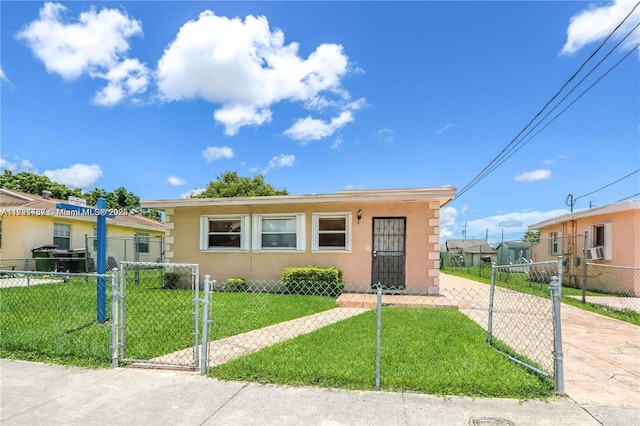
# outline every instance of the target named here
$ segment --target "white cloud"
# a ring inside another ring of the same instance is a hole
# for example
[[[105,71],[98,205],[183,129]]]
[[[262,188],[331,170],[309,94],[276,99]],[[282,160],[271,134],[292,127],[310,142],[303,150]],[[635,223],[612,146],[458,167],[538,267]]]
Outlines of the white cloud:
[[[339,150],[342,145],[344,142],[342,136],[338,136],[334,141],[332,145],[331,146],[332,149]]]
[[[10,81],[5,74],[1,66],[0,67],[0,80],[9,81]]]
[[[454,207],[450,206],[445,207],[440,209],[440,237],[442,241],[454,237],[454,232],[450,229],[454,227],[459,216],[458,210]]]
[[[167,182],[172,185],[175,186],[180,186],[185,184],[188,182],[184,179],[173,175],[169,175],[167,179]]]
[[[309,116],[303,119],[299,119],[289,129],[285,130],[284,134],[302,143],[303,145],[315,140],[319,140],[333,135],[338,130],[353,120],[353,115],[351,111],[343,111],[340,115],[331,119],[329,122],[318,119],[314,119]]]
[[[87,188],[93,185],[99,179],[103,176],[103,173],[101,167],[95,164],[90,165],[78,163],[66,168],[51,170],[45,170],[43,174],[53,181],[74,188]]]
[[[514,180],[518,182],[532,182],[542,180],[546,180],[550,178],[552,174],[551,170],[545,169],[536,169],[538,170],[528,171],[524,172],[518,175],[514,176]]]
[[[440,214],[440,233],[441,243],[443,243],[448,239],[464,238],[463,233],[465,229],[467,238],[475,238],[484,239],[488,230],[489,236],[489,244],[496,245],[504,235],[504,241],[520,239],[527,230],[529,225],[543,221],[566,213],[567,209],[560,209],[543,212],[535,211],[503,213],[483,218],[470,220],[466,219],[463,221],[460,220],[466,215],[462,212],[468,210],[466,204],[459,212],[455,207],[449,206],[441,209]]]
[[[208,163],[222,158],[229,159],[233,158],[234,154],[232,149],[227,146],[218,147],[214,146],[212,147],[208,147],[202,151],[202,154]]]
[[[224,125],[226,134],[233,135],[243,126],[252,125],[258,126],[271,120],[271,105],[284,100],[300,101],[313,108],[322,108],[334,105],[335,99],[344,102],[349,96],[341,87],[341,79],[348,71],[348,59],[341,46],[333,43],[321,44],[306,58],[299,57],[299,45],[295,43],[285,44],[283,31],[270,28],[266,17],[247,15],[245,19],[220,16],[211,11],[204,11],[199,17],[184,24],[174,39],[165,50],[157,66],[158,87],[161,98],[167,101],[185,100],[198,98],[222,105],[214,114],[214,119]]]
[[[181,194],[180,197],[181,198],[191,198],[191,196],[195,196],[200,194],[206,189],[204,188],[196,188],[192,190]]]
[[[36,173],[39,171],[31,161],[15,156],[13,162],[5,159],[6,158],[0,158],[0,169],[6,169],[13,172],[25,172]]]
[[[438,130],[437,130],[436,134],[441,134],[448,130],[449,129],[455,126],[455,123],[450,123],[452,122],[448,123],[444,126]]]
[[[238,133],[241,127],[251,125],[258,126],[271,121],[272,112],[267,108],[258,108],[253,105],[226,105],[214,112],[214,119],[219,122],[225,125],[225,135],[232,136]]]
[[[494,233],[504,230],[505,233],[510,235],[519,234],[523,235],[526,231],[529,225],[566,213],[567,209],[558,209],[545,212],[532,211],[528,212],[514,212],[496,215],[474,220],[466,220],[467,234],[470,238],[475,235],[480,235],[484,236],[487,230]]]
[[[137,60],[125,58],[130,48],[128,38],[142,34],[142,27],[139,21],[129,18],[125,12],[115,9],[102,9],[98,11],[94,8],[81,13],[75,21],[66,18],[67,8],[59,3],[46,2],[39,12],[39,18],[24,27],[17,35],[18,39],[24,40],[38,59],[42,61],[48,72],[57,74],[70,81],[75,80],[84,75],[107,80],[109,84],[94,96],[94,103],[98,105],[110,106],[121,101],[126,97],[144,92],[148,83],[148,69]]]
[[[377,131],[377,136],[382,142],[387,143],[393,143],[394,141],[394,132],[392,129],[388,128],[384,128]]]
[[[280,168],[285,167],[290,167],[294,164],[295,160],[295,155],[288,155],[283,154],[276,156],[271,159],[268,166],[264,169],[263,169],[261,173],[266,175],[269,171]]]
[[[591,43],[602,40],[626,17],[636,4],[638,0],[614,0],[613,2],[605,5],[591,4],[570,19],[570,23],[567,29],[567,40],[561,51],[562,55],[569,55],[574,53]],[[636,9],[634,13],[616,33],[615,38],[620,39],[630,31],[637,24],[640,19],[640,9]],[[624,42],[628,46],[632,46],[640,42],[640,32],[636,31]]]
[[[555,162],[567,159],[569,157],[569,153],[567,151],[566,153],[557,155],[556,157],[551,159],[547,159],[543,161],[543,164],[548,165],[555,163]]]
[[[128,97],[132,98],[136,102],[140,101],[134,96],[144,93],[149,83],[149,72],[147,68],[136,59],[127,59],[111,68],[105,73],[101,74],[95,73],[109,82],[107,86],[96,93],[93,100],[94,104],[101,106],[113,106]]]

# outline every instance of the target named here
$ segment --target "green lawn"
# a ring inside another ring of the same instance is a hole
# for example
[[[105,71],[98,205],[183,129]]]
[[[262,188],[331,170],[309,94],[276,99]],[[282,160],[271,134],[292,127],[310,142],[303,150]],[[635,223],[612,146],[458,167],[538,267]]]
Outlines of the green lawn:
[[[463,395],[481,397],[506,397],[523,399],[549,396],[553,390],[553,384],[547,379],[539,377],[512,362],[486,343],[486,332],[458,310],[383,308],[381,387],[386,390],[402,390],[444,395]],[[363,314],[281,343],[211,369],[210,375],[223,379],[294,385],[310,385],[351,389],[370,390],[375,388],[375,311],[370,311]]]
[[[73,279],[67,283],[51,284],[0,289],[0,348],[2,356],[33,359],[82,365],[107,366],[110,362],[111,327],[110,322],[110,288],[107,289],[107,309],[108,323],[96,324],[96,297],[95,282],[86,282],[82,279]],[[189,290],[166,290],[153,280],[142,280],[138,286],[132,282],[127,285],[126,348],[126,357],[132,359],[148,359],[193,346],[193,293]],[[211,327],[212,340],[244,332],[336,307],[335,300],[327,297],[265,294],[227,293],[214,293],[212,303],[211,317],[214,321]]]
[[[617,309],[607,306],[588,302],[583,304],[581,300],[569,296],[582,296],[582,290],[577,288],[567,287],[562,287],[562,302],[566,304],[636,325],[640,325],[640,313],[629,309]],[[548,284],[542,283],[530,282],[525,274],[515,273],[510,274],[504,273],[498,273],[496,276],[496,285],[505,288],[541,297],[550,298],[550,296]],[[461,268],[455,269],[451,268],[443,269],[442,272],[466,278],[483,283],[490,284],[490,280],[491,268],[469,267],[471,268]],[[603,293],[599,292],[587,291],[586,296],[603,296]]]
[[[5,288],[0,291],[0,354],[4,357],[38,360],[88,366],[107,366],[109,361],[109,348],[111,340],[111,327],[108,323],[100,325],[96,323],[96,291],[95,282],[86,282],[82,279],[73,279],[68,283],[49,284],[26,287]]]

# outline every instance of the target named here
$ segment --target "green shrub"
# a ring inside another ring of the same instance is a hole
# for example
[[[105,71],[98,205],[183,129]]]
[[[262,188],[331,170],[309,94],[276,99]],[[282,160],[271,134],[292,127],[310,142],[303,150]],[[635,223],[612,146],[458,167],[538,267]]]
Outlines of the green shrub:
[[[180,277],[181,276],[177,273],[173,272],[168,272],[164,274],[164,288],[167,289],[177,289],[179,285]]]
[[[318,295],[324,296],[337,297],[342,293],[344,286],[342,279],[342,271],[334,267],[326,268],[321,268],[314,266],[307,267],[285,268],[283,271],[281,280],[285,292],[291,294]]]
[[[248,290],[248,285],[245,279],[241,278],[229,278],[227,282],[227,290],[231,292],[244,292]]]

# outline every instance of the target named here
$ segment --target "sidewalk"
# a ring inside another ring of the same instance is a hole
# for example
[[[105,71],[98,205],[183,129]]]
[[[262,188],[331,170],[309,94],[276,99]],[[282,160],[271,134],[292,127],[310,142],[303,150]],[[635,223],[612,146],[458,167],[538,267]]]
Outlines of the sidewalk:
[[[636,410],[591,406],[586,410],[570,399],[520,402],[508,399],[475,399],[459,397],[445,398],[414,393],[358,392],[301,387],[287,387],[235,382],[224,382],[184,372],[122,368],[95,370],[18,361],[0,360],[0,425],[30,424],[103,425],[389,425],[474,425],[482,426],[533,425],[577,426],[639,424],[640,412]]]

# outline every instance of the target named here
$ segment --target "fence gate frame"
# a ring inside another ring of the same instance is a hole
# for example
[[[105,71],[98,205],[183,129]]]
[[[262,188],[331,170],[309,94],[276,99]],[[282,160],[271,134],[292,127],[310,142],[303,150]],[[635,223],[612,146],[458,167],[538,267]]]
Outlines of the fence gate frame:
[[[112,332],[111,359],[113,368],[118,367],[120,362],[150,364],[169,367],[188,367],[196,370],[200,365],[200,332],[202,324],[200,306],[204,302],[200,297],[199,264],[138,262],[120,262],[120,268],[114,268],[112,277],[111,306]],[[127,279],[126,275],[128,270],[139,272],[141,268],[147,269],[152,268],[161,269],[166,272],[170,272],[176,269],[191,269],[191,280],[192,336],[191,357],[189,362],[171,362],[154,359],[150,360],[136,359],[127,357],[127,295],[126,286],[127,282],[138,284],[137,273]]]
[[[556,275],[549,275],[544,277],[549,279],[548,285],[550,297],[549,304],[551,309],[552,321],[553,347],[551,355],[553,356],[553,372],[545,372],[525,361],[514,357],[506,352],[505,354],[510,360],[554,381],[554,390],[556,394],[565,395],[564,384],[564,358],[562,338],[561,317],[562,291],[563,259],[560,255],[556,261],[545,261],[522,264],[500,265],[492,264],[490,288],[487,330],[487,343],[493,346],[493,325],[494,305],[496,289],[496,271],[506,271],[513,270],[516,272],[524,272],[531,277],[531,268],[543,266],[555,266]]]

